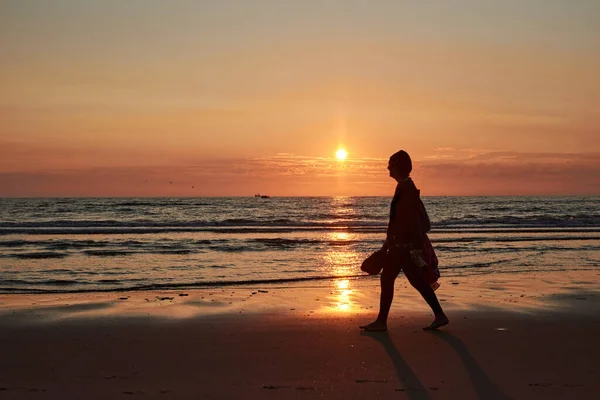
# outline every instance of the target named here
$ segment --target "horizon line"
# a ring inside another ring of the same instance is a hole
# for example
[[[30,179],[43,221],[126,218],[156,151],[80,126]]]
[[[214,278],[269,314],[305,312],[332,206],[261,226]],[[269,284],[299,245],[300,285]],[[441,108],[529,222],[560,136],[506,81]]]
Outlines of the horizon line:
[[[255,198],[255,195],[205,195],[203,196],[22,196],[0,196],[0,200],[10,200],[49,199],[132,199],[136,198],[157,199],[163,199],[167,198],[176,199],[209,198]],[[420,196],[426,198],[459,197],[529,197],[533,198],[538,197],[600,197],[600,193],[591,194],[509,194],[487,195],[426,195]],[[280,196],[276,195],[269,195],[268,199],[261,199],[266,200],[274,198],[330,198],[343,197],[366,198],[393,197],[393,193],[389,195],[300,195],[294,196],[284,195]]]

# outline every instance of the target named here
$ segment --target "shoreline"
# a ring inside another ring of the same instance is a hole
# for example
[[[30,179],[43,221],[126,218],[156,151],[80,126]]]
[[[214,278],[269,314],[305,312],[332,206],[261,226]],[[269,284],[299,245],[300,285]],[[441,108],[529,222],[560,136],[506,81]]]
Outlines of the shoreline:
[[[237,314],[247,312],[286,312],[290,310],[323,314],[357,315],[377,311],[379,299],[379,278],[367,275],[295,282],[222,286],[187,289],[49,293],[0,293],[0,326],[3,319],[18,316],[23,320],[57,320],[85,317],[89,318],[109,316],[148,316],[170,318],[187,318],[218,314]],[[541,312],[563,307],[573,308],[573,302],[577,303],[577,312],[589,308],[588,304],[581,301],[588,292],[600,292],[600,270],[582,269],[578,270],[539,272],[503,272],[475,275],[441,277],[441,289],[436,292],[444,308],[449,310],[508,309],[517,312]],[[396,282],[396,293],[391,313],[402,312],[407,309],[429,312],[428,307],[401,273]]]
[[[558,273],[514,274],[446,278],[437,292],[451,322],[435,333],[421,331],[431,320],[431,312],[403,277],[398,279],[387,333],[361,333],[357,326],[375,318],[378,302],[378,281],[356,282],[341,280],[334,285],[238,288],[230,290],[199,290],[178,292],[61,295],[0,295],[0,388],[2,399],[100,399],[139,396],[164,399],[315,398],[350,399],[374,398],[415,399],[552,399],[593,398],[600,388],[599,347],[595,344],[600,330],[600,288],[597,283],[600,271],[579,271]]]

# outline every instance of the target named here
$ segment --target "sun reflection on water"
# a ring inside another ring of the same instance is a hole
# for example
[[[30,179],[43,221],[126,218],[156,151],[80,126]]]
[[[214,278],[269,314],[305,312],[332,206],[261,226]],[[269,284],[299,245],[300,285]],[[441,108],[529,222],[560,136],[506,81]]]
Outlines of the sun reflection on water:
[[[339,230],[340,231],[328,232],[324,238],[330,245],[324,255],[324,266],[329,274],[340,277],[333,282],[329,303],[327,307],[327,312],[344,312],[357,311],[358,308],[355,302],[357,293],[351,279],[345,277],[360,273],[359,267],[362,260],[361,254],[355,251],[356,243],[358,236],[356,233]],[[331,199],[330,212],[337,219],[338,223],[352,218],[356,215],[357,211],[354,206],[352,199],[347,197],[336,197]]]
[[[356,274],[361,261],[361,255],[355,251],[347,249],[347,246],[337,246],[337,243],[350,242],[356,239],[357,235],[353,233],[338,231],[339,232],[328,232],[326,240],[334,244],[330,248],[324,255],[325,266],[326,270],[336,276],[344,276]]]
[[[355,288],[352,287],[351,280],[343,277],[356,274],[358,271],[358,265],[360,265],[360,254],[354,251],[334,249],[326,253],[324,257],[326,262],[326,266],[332,274],[341,278],[337,280],[333,281],[333,289],[331,295],[329,309],[338,312],[344,312],[353,311],[357,308],[354,301],[355,295]],[[333,232],[329,234],[330,240],[341,241],[352,240],[356,235],[346,232]]]
[[[352,308],[353,302],[351,298],[353,291],[350,287],[350,281],[347,279],[343,279],[335,282],[336,289],[337,289],[334,293],[334,301],[335,309],[339,311],[348,311]]]
[[[340,231],[338,232],[331,232],[329,235],[329,239],[335,241],[346,241],[351,240],[353,236],[357,236],[355,235],[351,235],[351,234],[347,232]]]
[[[343,280],[340,280],[336,282],[336,284],[337,288],[341,290],[348,289],[350,285],[348,278]]]

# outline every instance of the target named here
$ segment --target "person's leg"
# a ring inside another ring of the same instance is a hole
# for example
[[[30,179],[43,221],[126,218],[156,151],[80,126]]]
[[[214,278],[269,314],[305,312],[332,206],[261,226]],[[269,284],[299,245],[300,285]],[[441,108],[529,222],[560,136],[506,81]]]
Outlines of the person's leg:
[[[426,281],[422,272],[418,267],[411,263],[405,265],[403,269],[404,272],[411,285],[418,291],[428,304],[434,313],[435,318],[431,325],[423,329],[436,329],[441,326],[448,324],[449,320],[444,313],[435,293],[431,287]]]
[[[394,283],[399,273],[400,269],[390,265],[386,265],[381,274],[381,279],[380,310],[377,319],[371,324],[360,326],[360,328],[369,331],[387,331],[387,321],[394,295]]]
[[[394,289],[395,281],[399,273],[399,269],[393,268],[387,268],[382,271],[381,278],[381,287],[380,304],[380,308],[377,320],[387,323],[387,321],[394,295]]]

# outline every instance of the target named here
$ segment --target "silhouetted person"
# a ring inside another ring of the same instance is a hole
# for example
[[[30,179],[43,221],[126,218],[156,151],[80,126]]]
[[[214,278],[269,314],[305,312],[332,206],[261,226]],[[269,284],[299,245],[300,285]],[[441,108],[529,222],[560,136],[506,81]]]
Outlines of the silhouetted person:
[[[421,203],[418,190],[409,175],[412,170],[412,163],[408,154],[401,150],[390,157],[388,167],[390,176],[398,182],[392,202],[386,240],[380,252],[388,253],[381,274],[381,291],[379,315],[373,323],[359,327],[367,331],[387,331],[387,321],[394,294],[394,283],[401,269],[412,286],[419,292],[431,308],[435,315],[434,321],[426,329],[436,329],[441,326],[448,324],[449,320],[445,315],[434,291],[426,279],[424,269],[419,266],[424,262],[422,250],[426,239],[426,234],[422,216]]]

